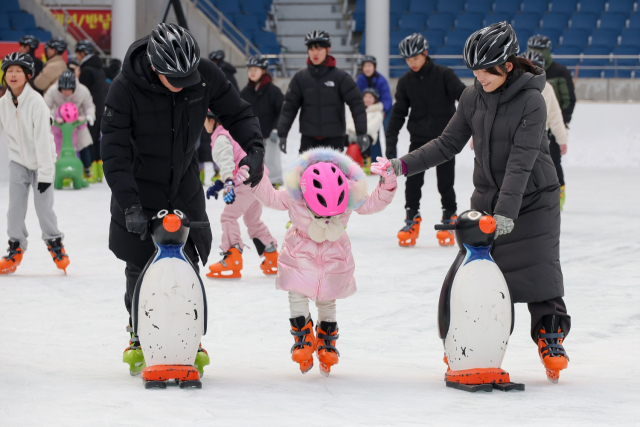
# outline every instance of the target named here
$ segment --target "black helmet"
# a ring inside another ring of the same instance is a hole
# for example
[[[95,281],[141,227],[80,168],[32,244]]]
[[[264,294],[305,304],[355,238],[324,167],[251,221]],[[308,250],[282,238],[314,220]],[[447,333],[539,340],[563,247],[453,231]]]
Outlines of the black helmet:
[[[219,120],[216,115],[212,112],[210,111],[212,110],[207,110],[207,115],[206,113],[207,118],[209,118],[213,119],[217,122],[219,122]]]
[[[546,36],[539,34],[537,34],[530,37],[527,42],[527,47],[530,49],[541,49],[539,50],[547,49],[551,50],[551,40]]]
[[[29,46],[32,51],[36,50],[38,47],[40,42],[39,39],[32,35],[25,35],[19,40],[19,44]]]
[[[510,56],[519,54],[519,46],[515,32],[511,26],[505,21],[491,25],[475,32],[468,38],[465,44],[463,54],[465,62],[468,68],[472,70],[476,70],[485,69],[504,64]]]
[[[121,60],[116,58],[113,58],[109,60],[108,66],[109,68],[118,69],[118,70],[122,68],[122,62]]]
[[[409,58],[414,57],[428,50],[429,47],[427,39],[419,33],[415,33],[406,37],[400,42],[399,47],[399,51],[401,56],[405,58]]]
[[[249,57],[246,62],[246,66],[249,67],[258,67],[262,69],[267,69],[269,65],[269,60],[265,56],[259,55],[255,55]]]
[[[91,40],[82,40],[77,43],[75,48],[75,52],[81,52],[85,54],[86,55],[90,55],[96,52],[95,46]]]
[[[5,56],[2,62],[1,69],[4,74],[11,65],[17,65],[23,68],[24,72],[33,76],[34,72],[34,62],[31,56],[24,53],[14,52]]]
[[[70,89],[75,92],[76,86],[76,80],[75,73],[71,70],[66,70],[59,76],[58,83],[58,90],[60,91],[64,89]]]
[[[225,54],[224,50],[217,50],[210,53],[209,58],[212,61],[219,61],[224,60],[225,56]]]
[[[175,87],[187,87],[196,84],[200,81],[200,75],[197,70],[200,60],[200,51],[197,43],[189,31],[175,24],[159,23],[149,36],[147,48],[147,54],[155,72],[165,76],[170,84]]]
[[[308,33],[305,38],[305,45],[308,47],[315,44],[319,45],[323,47],[331,47],[331,39],[330,35],[326,31],[320,30],[313,30]]]
[[[362,64],[366,63],[364,62],[369,62],[373,64],[375,66],[377,66],[377,61],[376,57],[369,55],[365,55],[362,60],[361,63]]]
[[[539,52],[532,50],[527,50],[527,51],[520,55],[520,57],[522,57],[528,60],[535,66],[544,69],[545,63],[545,59],[543,55]]]
[[[58,54],[62,54],[67,48],[68,44],[65,40],[59,37],[55,37],[45,43],[45,48],[51,48],[56,50]]]
[[[376,101],[379,101],[380,97],[380,95],[378,91],[375,88],[371,87],[367,87],[363,92],[363,97],[364,95],[364,94],[369,93],[373,95],[376,99]]]
[[[80,66],[80,64],[76,57],[74,56],[69,56],[69,58],[67,62],[67,66],[71,69],[70,65]]]

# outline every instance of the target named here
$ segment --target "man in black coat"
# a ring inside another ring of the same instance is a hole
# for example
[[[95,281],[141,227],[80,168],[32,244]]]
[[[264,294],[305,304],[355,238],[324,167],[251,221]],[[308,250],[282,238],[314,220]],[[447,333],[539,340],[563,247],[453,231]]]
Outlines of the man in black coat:
[[[440,135],[455,112],[455,101],[460,98],[465,86],[450,68],[436,64],[428,57],[428,41],[421,35],[417,33],[404,38],[399,47],[400,52],[411,69],[399,79],[395,96],[396,102],[393,106],[391,117],[386,133],[386,154],[388,158],[395,158],[398,135],[410,110],[407,128],[411,137],[410,152],[414,151]],[[402,246],[412,246],[419,232],[421,189],[424,183],[424,171],[408,177],[405,190],[406,226],[397,234]],[[440,193],[443,212],[443,222],[455,217],[457,208],[454,186],[455,174],[455,158],[436,167],[438,187]],[[453,244],[452,233],[451,240],[439,243]]]
[[[89,179],[93,182],[101,182],[103,175],[100,150],[100,125],[105,104],[105,100],[109,86],[107,83],[102,61],[96,52],[95,45],[89,40],[84,40],[77,43],[75,50],[80,66],[80,76],[79,81],[88,88],[92,96],[95,107],[96,115],[95,123],[89,122],[88,126],[93,142],[91,146],[92,167],[90,171],[86,171]]]
[[[208,108],[215,114],[248,154],[242,162],[250,167],[249,184],[256,185],[262,177],[262,163],[264,152],[258,119],[253,116],[250,105],[242,100],[218,67],[208,60],[200,60],[198,45],[188,31],[176,25],[160,23],[151,34],[133,43],[126,54],[121,72],[109,87],[102,123],[102,155],[105,177],[112,191],[109,247],[118,258],[126,262],[127,290],[125,296],[126,309],[130,312],[133,292],[139,275],[154,252],[154,246],[148,235],[148,220],[162,209],[180,209],[190,221],[207,221],[203,188],[199,178],[199,169],[195,148],[201,134]],[[210,229],[191,229],[184,251],[197,267],[198,257],[204,266],[210,253],[212,238]]]
[[[34,73],[31,79],[33,79],[42,71],[43,67],[43,63],[40,59],[36,57],[35,52],[38,47],[40,42],[39,39],[32,35],[24,35],[19,41],[20,48],[19,48],[18,52],[28,54],[32,59],[34,63]]]
[[[224,61],[225,55],[223,50],[217,50],[210,53],[209,58],[212,61],[222,70],[226,77],[236,90],[239,90],[238,84],[236,79],[234,75],[237,71],[235,67],[228,62]]]
[[[300,153],[314,147],[325,146],[340,150],[344,148],[346,129],[344,103],[348,104],[354,119],[358,141],[361,151],[366,150],[370,144],[367,134],[367,125],[366,112],[361,93],[353,79],[344,71],[336,68],[336,59],[329,55],[331,40],[329,34],[324,31],[313,31],[307,34],[305,41],[308,51],[307,68],[297,72],[290,82],[285,98],[277,128],[281,151],[286,152],[286,139],[296,116],[300,109],[300,130],[301,136]]]

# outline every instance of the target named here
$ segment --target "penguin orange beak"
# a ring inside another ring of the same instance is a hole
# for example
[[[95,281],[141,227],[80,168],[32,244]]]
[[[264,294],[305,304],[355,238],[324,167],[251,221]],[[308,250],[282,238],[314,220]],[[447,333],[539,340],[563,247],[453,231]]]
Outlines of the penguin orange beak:
[[[179,230],[181,226],[181,220],[177,215],[173,214],[169,214],[164,217],[163,221],[163,225],[164,229],[168,232],[175,232]]]
[[[486,234],[491,234],[495,232],[496,228],[496,223],[494,218],[490,216],[487,215],[482,217],[479,222],[479,226],[482,232]]]

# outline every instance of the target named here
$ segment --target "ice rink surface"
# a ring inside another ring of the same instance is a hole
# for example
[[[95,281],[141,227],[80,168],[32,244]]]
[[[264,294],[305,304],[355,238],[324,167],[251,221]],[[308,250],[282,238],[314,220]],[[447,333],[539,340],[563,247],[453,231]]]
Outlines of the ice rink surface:
[[[303,376],[291,359],[287,293],[275,290],[273,277],[263,276],[258,266],[260,261],[253,247],[245,251],[243,278],[235,281],[213,281],[203,276],[209,303],[209,330],[202,343],[211,356],[211,365],[205,368],[202,390],[144,390],[140,377],[131,377],[121,358],[128,341],[124,303],[124,264],[108,251],[109,189],[105,182],[80,191],[56,191],[55,208],[71,261],[67,277],[56,269],[41,240],[37,218],[31,204],[27,217],[31,244],[16,274],[0,278],[0,426],[191,426],[272,425],[276,426],[427,425],[636,425],[640,416],[640,304],[640,268],[638,262],[640,227],[638,106],[614,106],[636,122],[619,120],[619,110],[611,109],[611,125],[594,125],[599,107],[578,104],[572,125],[571,143],[566,161],[567,200],[562,217],[561,253],[567,304],[574,325],[565,343],[571,362],[556,386],[548,382],[529,333],[529,315],[525,305],[516,305],[516,324],[503,365],[514,381],[526,383],[526,392],[467,393],[445,388],[442,343],[437,334],[436,313],[441,283],[458,250],[439,247],[431,225],[441,218],[434,171],[427,172],[422,208],[423,228],[416,248],[399,248],[396,237],[404,216],[404,177],[393,204],[380,214],[368,216],[353,215],[347,231],[354,247],[358,293],[338,303],[339,347],[342,357],[329,378],[322,377],[316,368]],[[458,160],[456,187],[460,212],[469,207],[472,153],[466,148]],[[281,242],[288,214],[265,209],[263,218]],[[210,199],[207,204],[215,245],[219,244],[221,232],[218,219],[224,203]],[[0,183],[0,246],[4,255],[8,184]],[[617,168],[613,160],[615,151],[624,157]],[[616,129],[615,137],[601,130],[602,126]],[[296,152],[296,139],[290,138],[289,152]],[[409,145],[405,132],[399,154]],[[220,259],[214,249],[209,263]],[[598,167],[597,156],[608,159]],[[370,191],[377,181],[369,177]]]

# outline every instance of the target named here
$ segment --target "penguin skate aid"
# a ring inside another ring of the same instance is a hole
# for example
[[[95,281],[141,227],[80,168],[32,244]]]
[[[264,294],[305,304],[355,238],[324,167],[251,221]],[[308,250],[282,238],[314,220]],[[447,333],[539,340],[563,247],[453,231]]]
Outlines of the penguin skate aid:
[[[149,228],[156,250],[139,277],[133,296],[131,316],[132,324],[128,329],[132,336],[132,343],[123,356],[123,362],[130,364],[132,376],[140,372],[146,388],[166,388],[167,381],[175,380],[181,388],[202,388],[200,380],[205,365],[209,364],[208,354],[200,346],[201,337],[207,332],[207,302],[204,286],[196,269],[184,252],[184,246],[187,240],[190,228],[209,228],[209,222],[190,222],[182,212],[176,209],[171,212],[164,210],[159,211],[149,222]]]
[[[460,250],[444,281],[440,297],[438,315],[439,334],[443,341],[445,353],[444,360],[448,367],[445,377],[446,386],[468,391],[491,391],[495,388],[505,391],[514,390],[524,390],[524,384],[511,383],[508,373],[500,368],[513,326],[512,304],[508,287],[503,275],[491,257],[490,252],[496,229],[496,223],[493,217],[475,210],[465,211],[453,224],[439,224],[433,227],[437,230],[451,230],[455,232]]]
[[[240,163],[246,156],[245,152],[214,115],[214,129],[211,137],[212,157],[214,161],[220,168],[220,180],[216,181],[207,191],[207,198],[213,196],[218,199],[219,192],[223,192],[223,199],[226,204],[221,214],[222,238],[221,247],[223,259],[216,263],[210,265],[207,277],[214,279],[224,279],[241,278],[241,272],[243,268],[243,261],[242,256],[245,245],[242,240],[238,219],[242,217],[248,229],[249,234],[255,245],[259,256],[264,257],[259,267],[265,275],[276,275],[278,261],[277,241],[271,234],[268,228],[261,218],[262,206],[252,193],[249,186],[242,185],[248,174],[247,167],[239,168]],[[264,174],[268,176],[268,171],[265,166]]]
[[[357,292],[354,275],[355,265],[350,242],[345,229],[353,211],[363,214],[378,213],[391,203],[397,187],[395,174],[388,160],[381,158],[371,166],[372,173],[380,176],[380,182],[371,194],[367,194],[365,175],[362,169],[346,155],[328,148],[316,148],[304,152],[293,164],[285,177],[285,187],[276,191],[265,177],[252,191],[257,199],[266,207],[288,212],[292,224],[287,230],[278,261],[276,288],[289,292],[291,332],[293,336],[292,360],[298,364],[302,373],[308,372],[314,366],[314,355],[318,360],[321,374],[328,376],[333,366],[338,363],[340,354],[336,345],[339,337],[336,313],[336,300],[348,297]],[[318,311],[316,330],[309,309],[309,300],[315,301]]]

